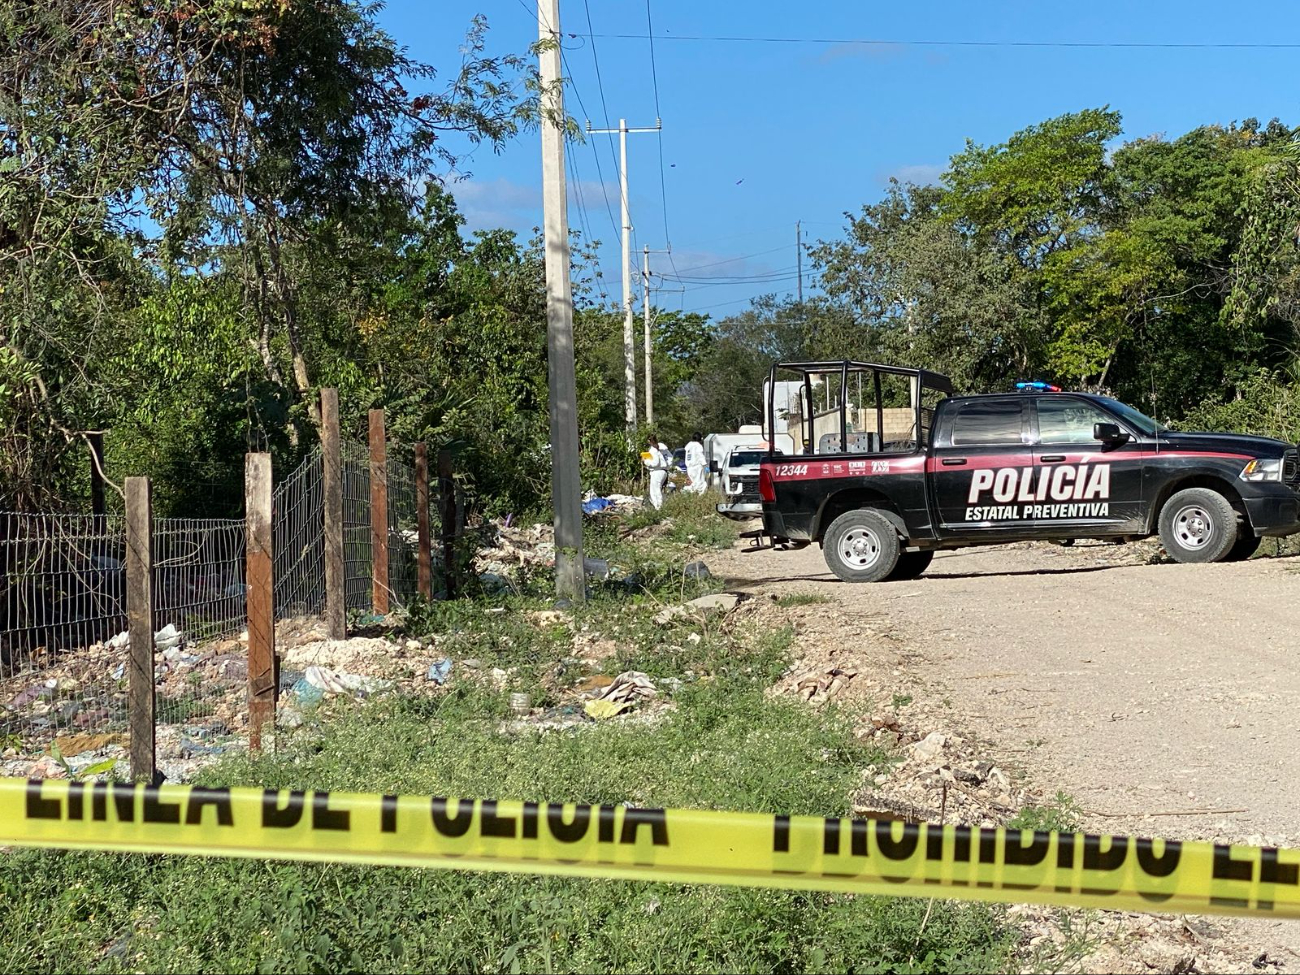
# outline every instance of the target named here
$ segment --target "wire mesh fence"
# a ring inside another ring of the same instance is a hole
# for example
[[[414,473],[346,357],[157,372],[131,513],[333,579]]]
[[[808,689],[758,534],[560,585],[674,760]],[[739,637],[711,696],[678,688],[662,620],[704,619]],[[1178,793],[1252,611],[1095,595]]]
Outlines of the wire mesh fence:
[[[372,578],[371,563],[372,541],[370,514],[370,483],[369,452],[365,446],[345,441],[341,444],[342,474],[345,605],[348,611],[366,612],[372,607]]]
[[[63,733],[126,731],[129,646],[126,630],[126,522],[122,515],[0,514],[0,740],[19,739],[29,749]],[[167,519],[153,522],[156,714],[159,725],[235,726],[246,705],[247,649],[238,636],[246,626],[245,524],[242,519]],[[320,617],[325,605],[323,460],[317,448],[273,490],[274,609],[278,620]],[[372,608],[372,539],[369,454],[366,446],[344,441],[342,455],[345,606],[363,614]],[[415,467],[396,455],[387,464],[389,587],[393,609],[407,604],[417,591],[418,515]],[[436,509],[431,513],[431,532],[437,533]]]
[[[405,606],[418,593],[418,515],[415,466],[390,458],[387,464],[388,505],[388,573],[391,601],[396,606]]]
[[[274,489],[272,500],[274,577],[274,602],[277,619],[313,616],[323,613],[325,598],[323,519],[324,515],[323,460],[319,450],[314,450],[298,467]]]
[[[113,638],[125,628],[125,524],[122,517],[2,513],[0,517],[0,738],[42,738],[75,728],[112,728],[126,725],[125,681],[113,675],[125,668],[126,644]],[[65,661],[69,653],[81,650],[76,667]]]

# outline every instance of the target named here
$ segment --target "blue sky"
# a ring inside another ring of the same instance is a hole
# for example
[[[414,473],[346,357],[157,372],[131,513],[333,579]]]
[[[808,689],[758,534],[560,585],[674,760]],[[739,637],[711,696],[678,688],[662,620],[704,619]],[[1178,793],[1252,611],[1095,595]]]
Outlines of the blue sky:
[[[664,286],[655,303],[722,316],[743,309],[751,295],[794,292],[795,222],[802,219],[806,239],[836,237],[845,213],[877,199],[890,176],[922,182],[934,179],[966,141],[998,143],[1019,128],[1065,112],[1108,105],[1123,112],[1126,139],[1162,133],[1172,138],[1198,125],[1254,117],[1300,124],[1300,49],[967,47],[940,43],[850,44],[843,40],[1146,43],[1300,43],[1300,5],[1292,3],[1104,2],[1070,5],[1038,2],[778,3],[771,0],[651,0],[662,131],[663,188],[657,135],[629,135],[630,200],[636,249],[673,247],[673,263],[684,277],[711,279]],[[561,0],[561,28],[567,34],[596,34],[636,34],[638,38],[565,37],[566,110],[581,123],[588,114],[598,128],[625,116],[631,126],[653,125],[656,113],[644,0]],[[459,45],[474,14],[489,20],[489,53],[525,52],[536,37],[535,0],[389,0],[379,19],[401,45],[448,76],[459,61]],[[499,155],[482,146],[459,166],[470,177],[451,186],[472,229],[505,225],[527,236],[541,220],[539,140],[535,131],[510,142]],[[570,223],[601,239],[600,266],[611,301],[620,296],[617,140],[591,135],[572,153]],[[684,35],[819,38],[815,44],[675,40]],[[655,271],[671,272],[666,256],[652,256]],[[753,278],[742,283],[717,283],[719,276]]]

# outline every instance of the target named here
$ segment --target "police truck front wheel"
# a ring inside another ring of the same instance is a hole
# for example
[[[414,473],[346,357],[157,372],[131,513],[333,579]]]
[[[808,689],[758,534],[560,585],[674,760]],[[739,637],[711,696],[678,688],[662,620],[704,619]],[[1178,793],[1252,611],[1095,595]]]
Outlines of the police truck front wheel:
[[[1203,563],[1219,561],[1230,553],[1238,539],[1237,513],[1223,495],[1205,488],[1189,488],[1176,493],[1166,503],[1161,511],[1159,522],[1159,534],[1165,550],[1176,561],[1184,563]]]
[[[901,552],[895,571],[889,576],[889,581],[902,581],[916,579],[928,568],[934,557],[934,551]]]
[[[839,579],[849,582],[876,582],[889,577],[899,563],[900,547],[897,533],[893,525],[878,512],[867,509],[848,512],[839,516],[832,522],[823,539],[824,556],[829,567]]]

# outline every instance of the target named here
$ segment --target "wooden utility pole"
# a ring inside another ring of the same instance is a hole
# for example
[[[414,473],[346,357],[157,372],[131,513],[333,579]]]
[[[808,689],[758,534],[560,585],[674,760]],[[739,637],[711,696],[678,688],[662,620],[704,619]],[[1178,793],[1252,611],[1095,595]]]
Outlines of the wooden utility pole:
[[[156,782],[154,638],[152,583],[153,556],[151,488],[149,478],[129,477],[125,479],[126,527],[126,601],[130,655],[128,689],[128,706],[130,730],[130,775],[133,781]]]
[[[573,316],[564,147],[566,121],[561,74],[559,0],[538,0],[539,48],[542,113],[541,132],[548,337],[548,368],[553,506],[555,523],[557,592],[574,603],[585,600],[581,498],[572,320]],[[627,246],[625,242],[623,265],[627,268]],[[625,309],[631,309],[625,294]]]
[[[370,486],[372,543],[372,608],[375,615],[386,615],[389,611],[388,515],[385,418],[383,409],[371,409],[369,414]]]
[[[415,479],[417,518],[417,576],[418,592],[426,599],[432,599],[431,542],[429,515],[429,479],[427,445],[418,441],[415,445]]]
[[[278,681],[275,651],[275,633],[273,579],[272,467],[270,453],[247,453],[246,458],[246,574],[247,594],[249,751],[261,750],[263,728],[269,723],[274,726]]]
[[[343,538],[343,505],[341,448],[338,391],[332,388],[321,389],[323,488],[323,510],[325,597],[325,620],[328,638],[337,640],[346,638],[346,613],[345,568]]]

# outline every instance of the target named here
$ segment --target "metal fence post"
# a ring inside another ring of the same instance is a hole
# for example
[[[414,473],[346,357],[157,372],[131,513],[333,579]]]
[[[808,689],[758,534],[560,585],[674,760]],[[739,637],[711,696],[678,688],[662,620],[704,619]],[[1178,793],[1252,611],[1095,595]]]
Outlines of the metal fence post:
[[[346,639],[346,604],[343,532],[343,488],[338,393],[336,388],[321,389],[323,486],[324,554],[326,624],[328,636],[332,639]]]
[[[155,695],[153,591],[153,532],[150,482],[148,478],[128,477],[125,482],[127,559],[126,564],[126,598],[130,652],[129,677],[130,774],[133,781],[156,782]]]
[[[374,614],[383,616],[389,612],[388,515],[388,493],[384,410],[372,409],[369,413],[370,479],[372,546],[372,605]]]
[[[267,453],[247,453],[246,458],[246,577],[247,581],[249,745],[250,751],[260,750],[263,727],[268,720],[274,723],[278,679],[275,654],[274,604],[273,598],[272,479],[271,455]]]
[[[443,449],[438,452],[438,497],[440,512],[440,534],[443,553],[444,585],[448,599],[454,598],[456,590],[455,544],[457,516],[455,490],[451,454],[450,450]]]
[[[416,442],[415,447],[415,482],[418,536],[418,551],[417,555],[418,569],[418,592],[426,599],[432,599],[431,542],[429,515],[429,479],[427,445],[423,442]]]

